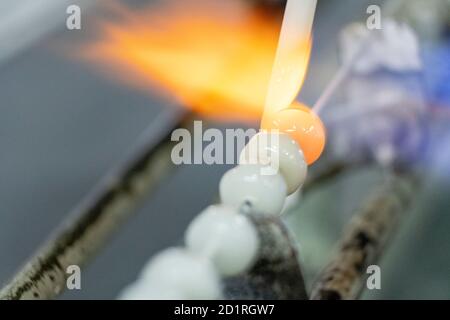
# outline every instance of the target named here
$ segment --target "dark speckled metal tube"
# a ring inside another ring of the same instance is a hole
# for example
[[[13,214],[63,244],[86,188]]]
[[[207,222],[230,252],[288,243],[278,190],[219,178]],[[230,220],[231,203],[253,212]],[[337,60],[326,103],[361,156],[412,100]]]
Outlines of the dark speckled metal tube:
[[[312,291],[311,299],[319,300],[357,299],[364,288],[365,282],[366,270],[369,265],[376,264],[389,240],[396,229],[400,220],[407,210],[416,193],[418,186],[417,180],[413,174],[405,173],[395,173],[388,180],[357,213],[350,222],[339,243],[337,251],[334,257],[319,275]]]

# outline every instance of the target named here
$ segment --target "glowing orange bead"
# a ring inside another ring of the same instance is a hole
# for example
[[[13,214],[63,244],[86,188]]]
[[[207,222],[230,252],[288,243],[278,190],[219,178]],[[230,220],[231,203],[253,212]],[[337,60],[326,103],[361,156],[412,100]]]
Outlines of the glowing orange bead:
[[[307,164],[311,164],[319,158],[325,146],[326,136],[324,125],[318,116],[305,106],[299,103],[294,103],[290,108],[282,110],[264,119],[262,126],[262,130],[272,130],[276,129],[282,132],[288,133],[300,146],[304,154]]]

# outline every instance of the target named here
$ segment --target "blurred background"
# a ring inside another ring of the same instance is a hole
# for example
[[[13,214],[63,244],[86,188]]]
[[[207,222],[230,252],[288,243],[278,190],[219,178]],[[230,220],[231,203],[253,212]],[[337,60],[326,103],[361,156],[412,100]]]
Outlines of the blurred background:
[[[71,0],[3,0],[0,5],[0,283],[5,283],[45,240],[109,169],[123,159],[137,138],[161,112],[180,112],[183,106],[174,107],[173,98],[159,92],[164,81],[153,83],[132,72],[119,79],[114,59],[102,36],[102,30],[126,31],[126,27],[141,28],[142,17],[149,12],[149,29],[156,16],[167,22],[174,17],[162,15],[152,1],[117,1],[113,7],[105,0],[79,1]],[[366,111],[381,105],[403,105],[408,102],[406,139],[390,147],[420,168],[423,175],[423,186],[408,216],[382,260],[382,290],[365,291],[364,299],[450,299],[450,2],[421,0],[403,1],[319,0],[314,25],[314,39],[309,69],[299,99],[312,106],[348,56],[354,34],[349,27],[350,23],[365,22],[368,16],[366,9],[371,4],[383,5],[383,13],[408,22],[419,46],[410,45],[409,37],[396,34],[389,40],[392,45],[413,53],[417,50],[421,65],[411,73],[408,65],[394,62],[395,72],[354,74],[342,83],[324,110],[324,120],[334,134],[327,144],[327,158],[349,159],[368,146],[380,162],[386,161],[385,145],[371,138],[360,141],[355,136],[379,137],[396,125],[385,119],[366,116]],[[230,165],[186,165],[181,167],[154,192],[114,237],[109,244],[82,272],[82,290],[65,291],[62,299],[114,299],[126,285],[135,280],[145,262],[158,250],[182,243],[184,231],[190,220],[216,197],[220,178]],[[298,240],[307,283],[310,287],[315,275],[328,260],[343,227],[364,198],[380,181],[382,170],[375,168],[355,169],[316,190],[291,209],[286,221]],[[219,120],[215,113],[221,105],[209,113],[200,104],[196,118],[208,118],[215,127],[258,127],[257,112],[239,110]],[[277,1],[241,1],[268,16],[278,18],[282,11]],[[74,3],[81,8],[81,30],[68,30],[66,7]],[[359,116],[341,120],[335,118],[354,110],[343,106],[367,104]],[[197,7],[184,3],[182,14],[195,17]],[[400,92],[402,99],[377,103]],[[179,64],[174,64],[183,77],[190,77]],[[386,50],[386,55],[395,56],[395,52]],[[370,133],[355,134],[368,128]]]

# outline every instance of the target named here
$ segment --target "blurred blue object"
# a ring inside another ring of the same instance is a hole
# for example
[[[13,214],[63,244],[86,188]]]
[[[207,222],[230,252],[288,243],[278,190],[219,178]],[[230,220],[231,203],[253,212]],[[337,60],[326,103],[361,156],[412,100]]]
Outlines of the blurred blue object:
[[[450,107],[450,37],[448,37],[442,42],[425,48],[423,54],[423,59],[425,68],[424,70],[424,74],[428,88],[430,101],[431,103]]]

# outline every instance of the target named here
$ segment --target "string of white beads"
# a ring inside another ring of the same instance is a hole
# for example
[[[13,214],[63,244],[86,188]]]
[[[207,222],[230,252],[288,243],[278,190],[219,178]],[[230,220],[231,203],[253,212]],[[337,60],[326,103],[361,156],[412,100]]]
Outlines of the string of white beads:
[[[246,203],[250,205],[253,211],[276,216],[282,209],[287,195],[292,194],[304,183],[307,172],[307,166],[302,152],[296,141],[287,134],[279,133],[260,132],[251,139],[241,152],[240,159],[241,164],[225,173],[220,182],[220,194],[222,202],[235,207],[239,207]]]
[[[220,182],[220,194],[223,204],[209,207],[199,214],[190,224],[185,235],[186,249],[180,248],[167,249],[152,259],[143,270],[140,281],[126,288],[120,298],[125,299],[217,299],[221,297],[220,276],[233,276],[241,273],[250,268],[258,253],[259,247],[259,238],[255,227],[246,215],[239,214],[246,205],[252,212],[273,215],[278,215],[282,210],[287,195],[291,194],[303,184],[306,177],[307,167],[303,154],[297,143],[288,134],[261,132],[253,137],[241,152],[239,165],[225,173]]]

